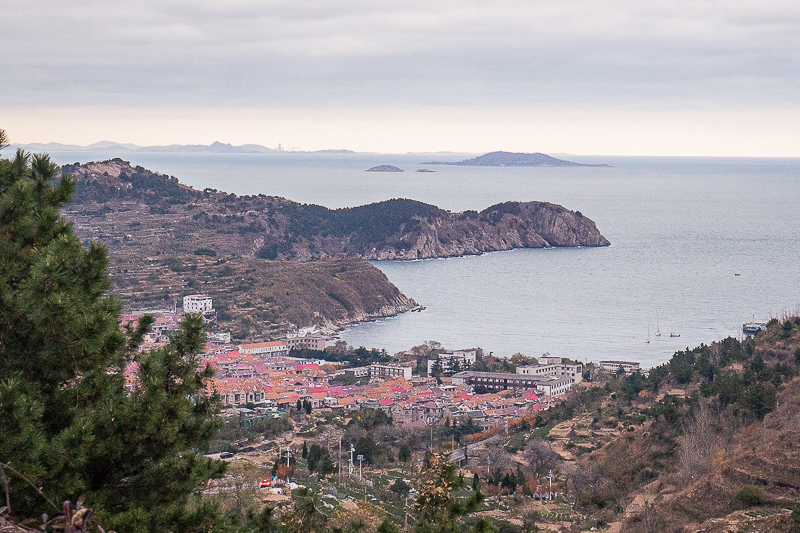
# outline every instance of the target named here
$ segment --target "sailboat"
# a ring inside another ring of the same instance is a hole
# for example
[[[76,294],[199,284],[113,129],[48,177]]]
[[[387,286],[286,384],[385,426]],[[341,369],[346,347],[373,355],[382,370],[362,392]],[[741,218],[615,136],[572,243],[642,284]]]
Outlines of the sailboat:
[[[648,343],[650,343],[650,334],[649,323],[648,325],[648,330],[647,337],[645,342]]]
[[[657,330],[655,334],[655,336],[661,336],[659,321],[658,316],[657,317]]]

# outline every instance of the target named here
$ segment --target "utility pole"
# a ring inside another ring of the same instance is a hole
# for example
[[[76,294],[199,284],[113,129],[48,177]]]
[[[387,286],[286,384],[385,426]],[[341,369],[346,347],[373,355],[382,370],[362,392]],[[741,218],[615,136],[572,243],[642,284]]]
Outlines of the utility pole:
[[[341,448],[342,440],[340,437],[339,442],[338,464],[338,475],[339,485],[341,485],[342,465],[342,450]]]
[[[354,447],[351,442],[351,444],[349,465],[349,467],[348,477],[351,477],[354,469],[353,455],[355,451]]]
[[[549,472],[549,475],[547,476],[549,480],[549,499],[552,500],[552,480],[554,476],[553,472],[551,469]]]
[[[360,481],[362,484],[364,488],[364,500],[366,503],[366,484],[362,474],[362,463],[364,459],[364,455],[358,455],[357,458],[359,461],[359,475]]]

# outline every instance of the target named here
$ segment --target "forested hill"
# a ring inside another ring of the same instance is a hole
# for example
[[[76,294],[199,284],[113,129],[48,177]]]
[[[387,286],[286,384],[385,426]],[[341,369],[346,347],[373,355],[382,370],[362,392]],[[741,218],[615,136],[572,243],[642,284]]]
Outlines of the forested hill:
[[[458,256],[518,248],[538,248],[558,246],[605,246],[609,244],[589,218],[558,205],[542,202],[508,202],[490,207],[480,212],[451,213],[435,206],[407,199],[395,199],[363,206],[333,210],[318,205],[302,204],[271,196],[238,196],[209,189],[198,191],[180,184],[176,178],[158,174],[118,159],[108,161],[64,166],[62,171],[76,178],[78,183],[74,201],[69,209],[71,217],[89,230],[93,238],[106,242],[112,250],[133,247],[148,253],[192,253],[200,248],[215,253],[272,259],[309,260],[353,253],[367,259],[413,259]]]

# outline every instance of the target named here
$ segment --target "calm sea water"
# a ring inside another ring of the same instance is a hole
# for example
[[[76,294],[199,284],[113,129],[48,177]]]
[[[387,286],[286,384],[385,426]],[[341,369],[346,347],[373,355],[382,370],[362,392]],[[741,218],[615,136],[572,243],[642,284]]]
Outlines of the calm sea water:
[[[439,155],[187,154],[53,153],[59,164],[120,156],[146,168],[174,175],[195,188],[211,187],[239,194],[268,194],[331,207],[353,206],[395,197],[405,197],[432,203],[449,210],[482,209],[503,200],[543,200],[561,204],[592,218],[613,246],[604,248],[521,250],[454,259],[374,263],[406,294],[425,306],[427,310],[354,326],[341,333],[348,343],[397,351],[434,339],[450,349],[479,346],[498,355],[549,353],[583,360],[618,359],[637,360],[648,366],[667,361],[674,351],[740,333],[743,321],[764,320],[800,310],[800,159],[643,158],[567,157],[576,161],[609,163],[613,168],[496,168],[435,166],[436,173],[413,173],[425,160],[460,160],[465,157]],[[392,164],[407,170],[403,173],[367,173],[363,170],[378,164]]]

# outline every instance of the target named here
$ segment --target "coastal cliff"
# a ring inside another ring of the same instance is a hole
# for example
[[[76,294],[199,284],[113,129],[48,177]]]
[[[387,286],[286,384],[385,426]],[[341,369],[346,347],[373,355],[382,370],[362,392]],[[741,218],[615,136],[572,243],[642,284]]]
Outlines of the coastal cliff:
[[[75,201],[69,212],[80,227],[85,226],[94,238],[106,243],[112,251],[136,251],[140,256],[161,253],[191,254],[196,249],[210,250],[215,254],[245,256],[274,260],[307,261],[349,254],[375,260],[403,260],[458,256],[521,248],[606,246],[610,243],[598,230],[594,222],[579,212],[545,202],[508,202],[492,206],[480,212],[451,213],[432,205],[408,199],[394,199],[362,206],[334,210],[311,204],[300,204],[283,198],[262,195],[241,197],[210,189],[198,191],[180,184],[176,178],[154,173],[116,158],[107,162],[65,166],[62,170],[78,179]]]
[[[176,178],[133,166],[121,159],[63,166],[62,171],[77,180],[74,201],[63,210],[80,238],[106,244],[112,260],[110,271],[115,283],[114,291],[129,308],[170,306],[188,292],[210,293],[220,305],[219,325],[235,332],[238,339],[258,337],[290,324],[336,326],[404,312],[417,306],[366,260],[405,260],[466,255],[519,248],[541,248],[557,246],[608,246],[592,220],[558,205],[541,202],[506,202],[483,210],[454,213],[418,201],[395,199],[368,205],[334,210],[271,196],[238,196],[210,189],[199,191],[179,183]]]

